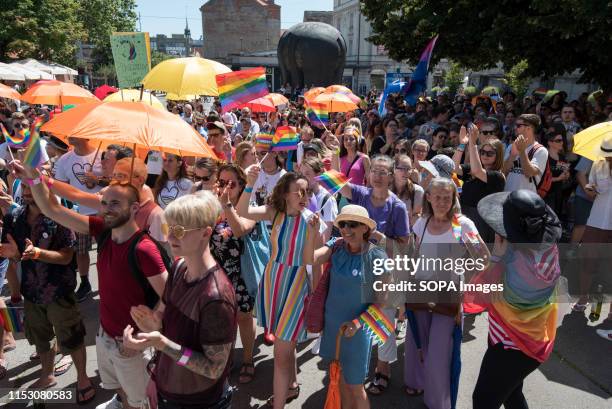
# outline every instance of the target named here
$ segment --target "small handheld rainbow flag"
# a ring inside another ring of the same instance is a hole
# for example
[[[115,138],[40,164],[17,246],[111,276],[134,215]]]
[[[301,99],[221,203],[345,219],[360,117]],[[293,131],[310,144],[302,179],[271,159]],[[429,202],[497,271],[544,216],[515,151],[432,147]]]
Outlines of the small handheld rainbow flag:
[[[272,141],[272,151],[284,151],[297,150],[299,139],[296,128],[291,126],[283,126],[277,128]]]
[[[23,148],[27,146],[30,140],[30,135],[31,133],[29,129],[22,129],[13,136],[10,135],[2,124],[0,124],[2,127],[2,132],[5,139],[7,143],[10,147],[17,148]]]
[[[24,331],[23,321],[24,315],[24,308],[12,308],[8,308],[0,309],[0,315],[2,320],[4,324],[3,326],[5,330],[15,333]]]
[[[333,195],[340,191],[349,181],[350,183],[350,178],[348,178],[342,173],[336,170],[332,169],[314,178],[317,181],[327,190]]]
[[[358,318],[362,325],[364,330],[374,341],[380,345],[384,344],[394,330],[393,325],[387,318],[376,304],[371,304]]]
[[[312,102],[307,102],[307,106],[306,110],[307,116],[312,126],[323,127],[329,125],[329,112],[328,112],[325,104]]]
[[[239,108],[250,101],[257,98],[263,97],[269,93],[265,75],[265,67],[256,68],[216,75],[216,81],[219,92],[219,97],[222,107],[222,111],[226,112],[232,109]]]
[[[34,130],[32,133],[30,142],[24,154],[23,163],[33,168],[38,167],[43,161],[42,150],[40,142],[40,138],[39,133],[37,128],[34,128]]]
[[[261,132],[256,135],[255,140],[255,148],[261,150],[270,150],[272,147],[274,135],[270,133],[262,132]]]

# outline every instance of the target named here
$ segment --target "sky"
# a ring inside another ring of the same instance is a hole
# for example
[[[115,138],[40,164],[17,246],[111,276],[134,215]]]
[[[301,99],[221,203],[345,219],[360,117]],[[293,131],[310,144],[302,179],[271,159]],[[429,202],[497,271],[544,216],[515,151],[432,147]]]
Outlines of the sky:
[[[199,39],[202,35],[202,23],[199,9],[207,0],[137,0],[137,13],[140,13],[141,30],[153,36],[157,34],[182,34],[185,27],[185,17],[187,16],[192,38]],[[281,6],[281,28],[288,28],[303,20],[303,14],[305,10],[329,11],[333,10],[333,0],[276,0],[275,3]],[[140,27],[137,21],[137,30]]]

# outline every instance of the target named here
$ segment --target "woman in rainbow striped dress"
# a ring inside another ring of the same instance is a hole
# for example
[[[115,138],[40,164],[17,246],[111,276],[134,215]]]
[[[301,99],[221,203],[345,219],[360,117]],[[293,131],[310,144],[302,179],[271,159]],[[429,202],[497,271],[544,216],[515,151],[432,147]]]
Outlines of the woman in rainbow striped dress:
[[[308,220],[314,214],[306,208],[308,204],[308,182],[302,175],[290,172],[282,176],[275,187],[266,205],[262,206],[249,206],[249,197],[260,170],[258,164],[247,168],[247,185],[240,198],[238,205],[238,212],[241,216],[258,221],[265,220],[272,221],[271,244],[271,255],[260,284],[255,306],[259,325],[265,328],[275,336],[274,347],[274,369],[273,396],[268,401],[269,406],[279,409],[298,397],[300,390],[297,381],[297,372],[295,350],[297,343],[306,339],[304,300],[311,285],[303,258],[303,248],[306,240],[314,240],[317,248],[322,246],[322,233],[326,228],[325,223],[321,223],[321,229],[315,237],[308,237]]]

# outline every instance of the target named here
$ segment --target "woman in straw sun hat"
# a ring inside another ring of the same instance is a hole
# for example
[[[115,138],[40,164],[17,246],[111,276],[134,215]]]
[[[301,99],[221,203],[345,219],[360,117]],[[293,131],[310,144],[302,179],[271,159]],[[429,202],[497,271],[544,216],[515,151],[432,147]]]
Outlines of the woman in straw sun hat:
[[[375,301],[374,296],[368,292],[362,294],[362,288],[371,289],[375,280],[373,269],[376,260],[386,259],[385,251],[369,244],[369,237],[376,229],[376,222],[368,216],[368,212],[364,207],[350,204],[345,206],[335,220],[334,225],[340,230],[342,238],[337,240],[333,239],[320,248],[315,248],[313,241],[308,241],[304,249],[304,261],[309,264],[318,265],[330,262],[328,294],[326,298],[324,312],[324,326],[320,352],[321,357],[331,360],[335,358],[336,336],[341,326],[347,325],[342,342],[340,361],[342,376],[340,382],[343,407],[359,409],[369,408],[368,398],[363,384],[367,375],[371,349],[371,339],[365,331],[357,327],[353,322],[362,313]],[[319,230],[319,217],[315,214],[309,221],[309,231],[315,232]],[[389,275],[384,275],[375,279],[384,281]]]

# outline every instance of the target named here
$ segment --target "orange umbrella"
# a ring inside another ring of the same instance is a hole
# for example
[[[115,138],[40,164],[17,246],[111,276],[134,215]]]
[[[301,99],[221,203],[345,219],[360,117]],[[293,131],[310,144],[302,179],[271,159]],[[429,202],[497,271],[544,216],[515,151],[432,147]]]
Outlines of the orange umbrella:
[[[330,383],[324,407],[324,409],[341,409],[340,381],[342,374],[342,370],[340,364],[340,350],[342,337],[346,326],[342,324],[336,336],[336,345],[335,358],[330,365],[329,372]]]
[[[356,104],[360,103],[361,99],[352,92],[348,87],[341,85],[332,85],[325,88],[325,92],[328,93],[339,93],[344,94],[348,96],[350,100]]]
[[[270,100],[273,104],[275,106],[283,105],[288,103],[289,102],[287,98],[280,94],[276,93],[272,93],[265,95],[263,98]]]
[[[216,157],[212,150],[197,131],[177,116],[166,111],[138,102],[127,102],[119,101],[111,102],[82,104],[70,110],[57,115],[40,129],[65,140],[69,137],[83,138],[103,143],[125,144],[131,146],[170,153],[182,156]]]
[[[314,87],[304,93],[304,97],[309,100],[314,98],[322,93],[326,92],[325,91],[325,88],[321,87]]]
[[[95,95],[80,86],[70,83],[62,82],[54,80],[43,80],[36,83],[23,94],[21,98],[22,100],[31,104],[40,104],[57,105],[61,106],[71,104],[80,104],[99,100]]]
[[[7,86],[3,84],[0,84],[0,97],[13,99],[17,100],[21,100],[21,95],[16,90],[11,87]]]
[[[242,107],[247,107],[253,112],[275,112],[276,109],[273,103],[268,98],[262,97],[250,101]]]
[[[317,103],[325,104],[328,112],[345,112],[352,111],[358,109],[357,105],[345,94],[339,93],[323,93],[318,96],[311,101]]]

